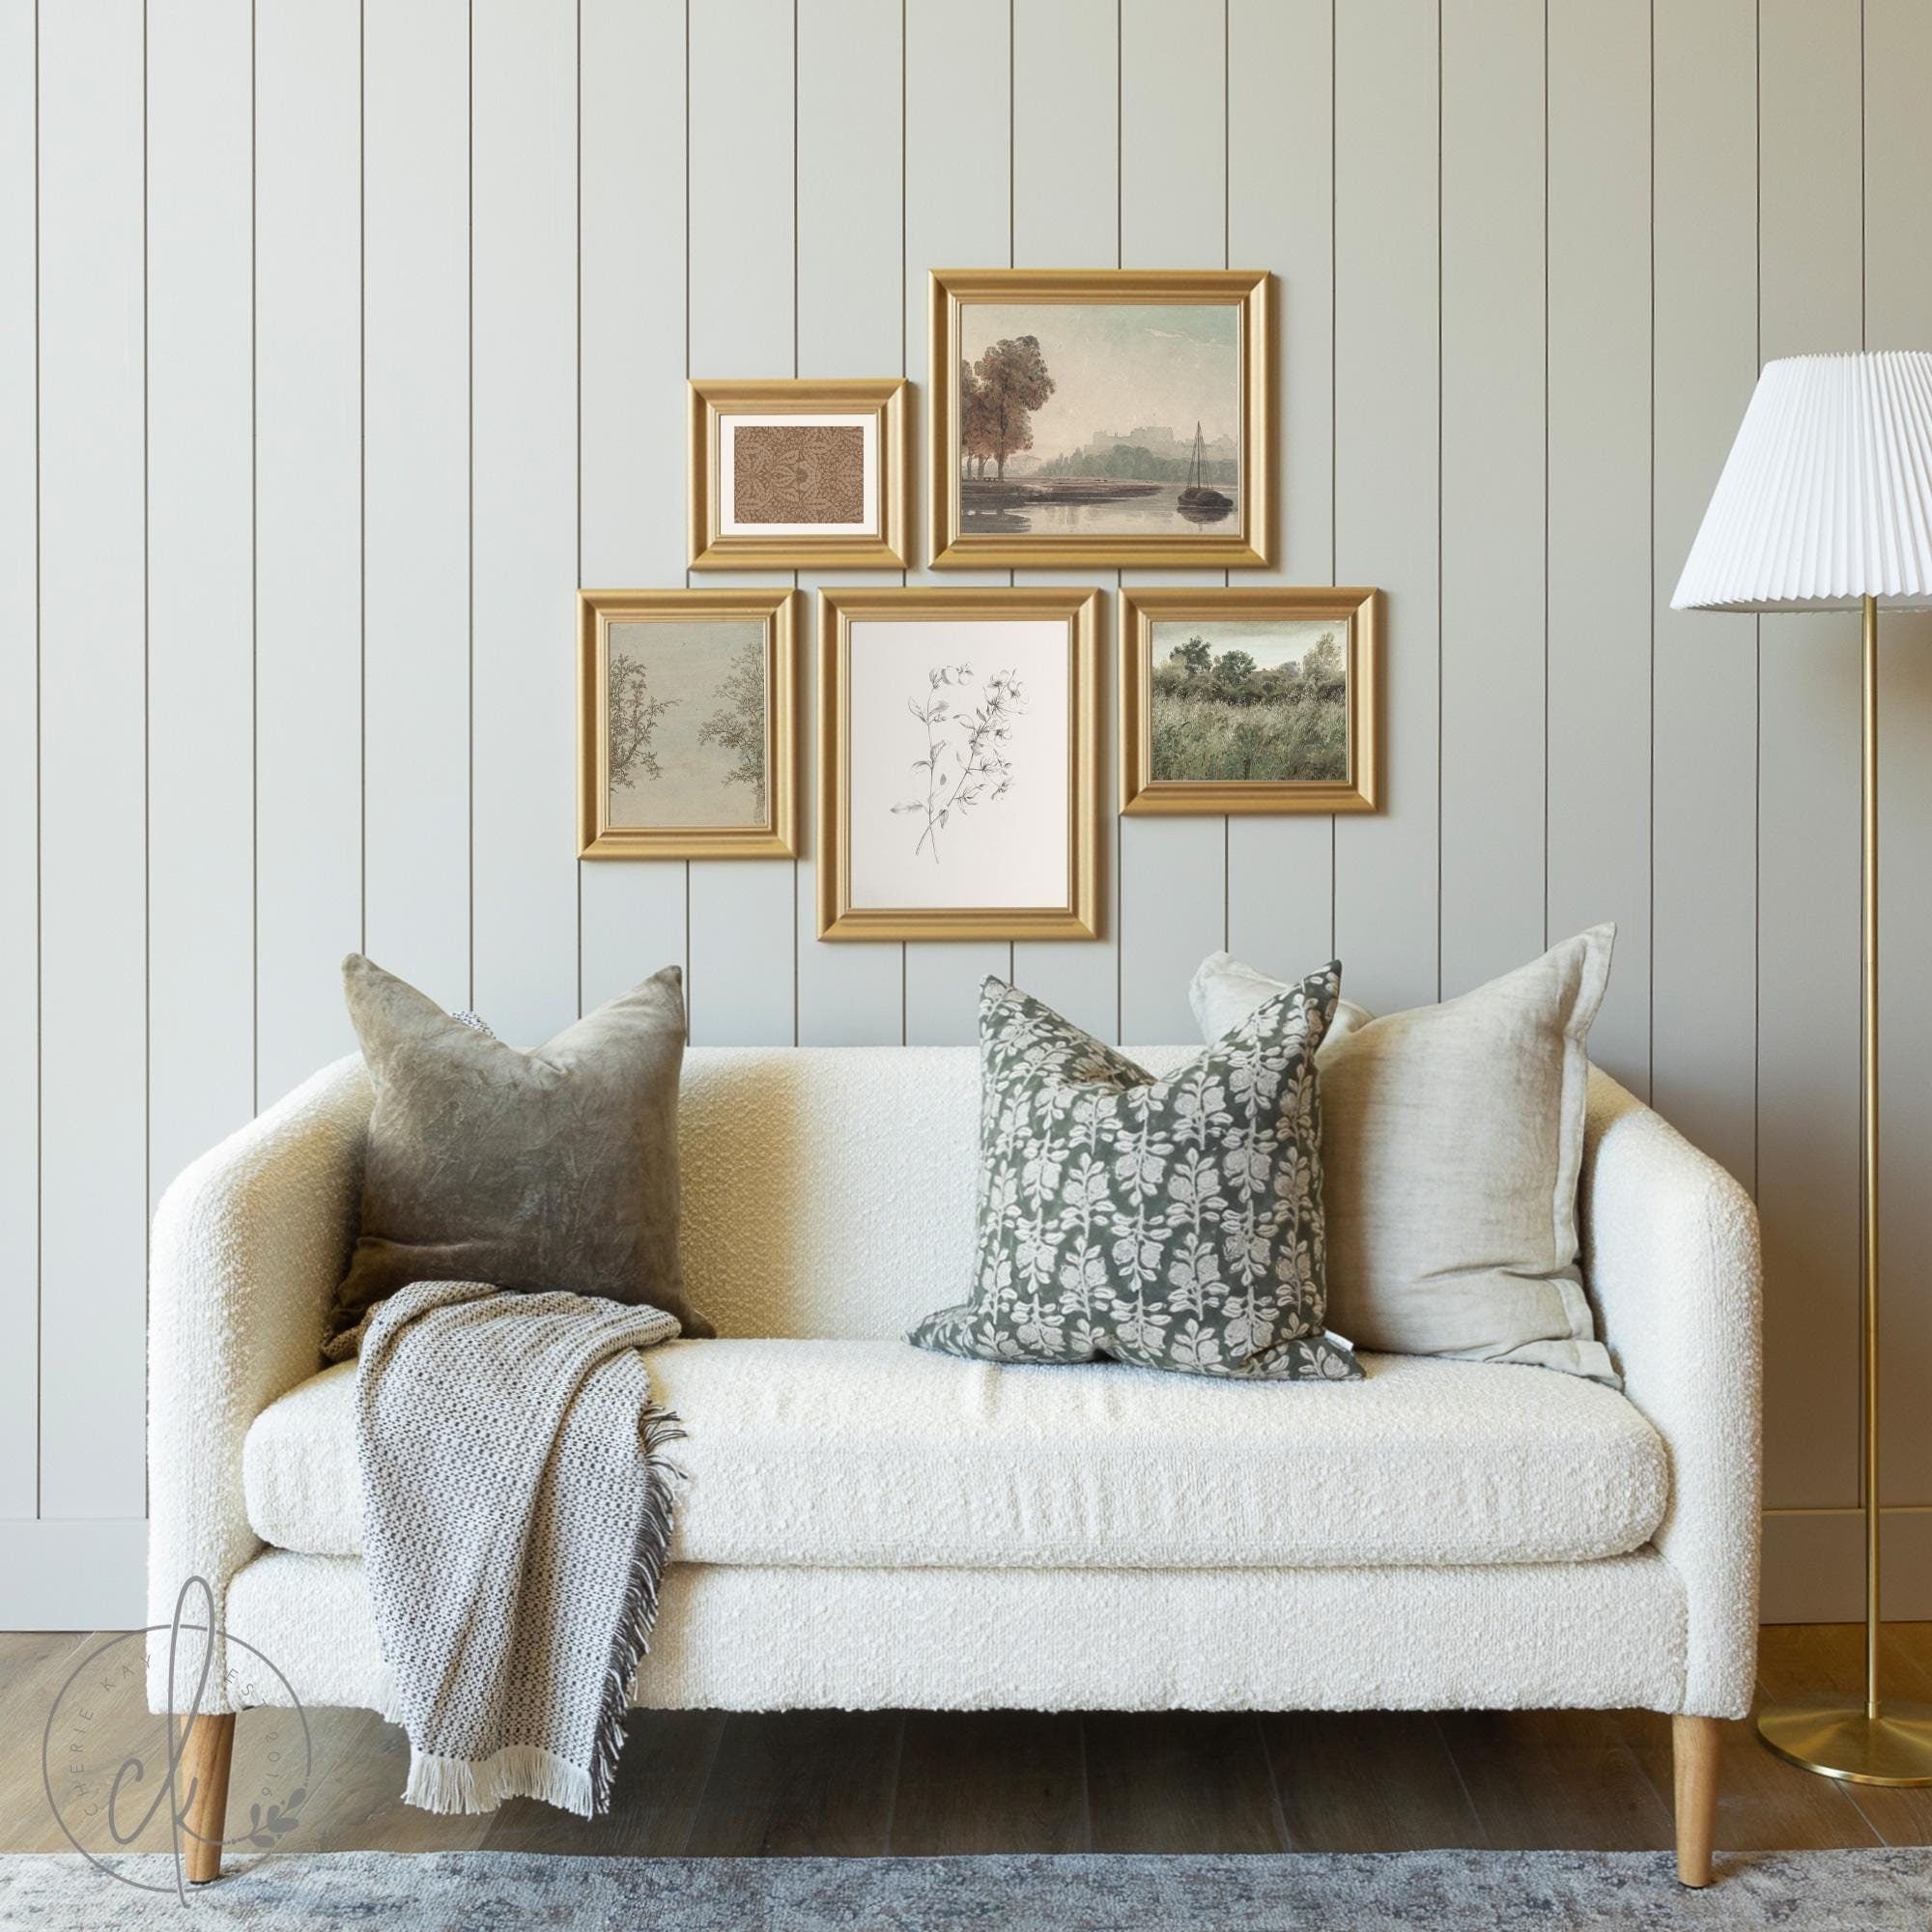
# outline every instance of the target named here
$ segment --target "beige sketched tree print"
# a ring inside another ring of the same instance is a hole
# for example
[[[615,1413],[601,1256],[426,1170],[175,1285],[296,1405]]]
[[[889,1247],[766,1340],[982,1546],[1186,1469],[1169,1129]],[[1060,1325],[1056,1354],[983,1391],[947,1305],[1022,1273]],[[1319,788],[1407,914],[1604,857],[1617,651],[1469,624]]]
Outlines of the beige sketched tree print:
[[[651,745],[660,721],[677,700],[658,697],[650,694],[645,665],[626,653],[613,653],[610,662],[608,696],[609,783],[613,790],[662,777],[661,766]]]
[[[698,744],[718,746],[734,759],[724,782],[750,786],[753,795],[753,816],[761,821],[766,815],[767,778],[766,771],[767,698],[765,652],[761,641],[747,639],[738,646],[716,695],[721,704],[699,726]]]

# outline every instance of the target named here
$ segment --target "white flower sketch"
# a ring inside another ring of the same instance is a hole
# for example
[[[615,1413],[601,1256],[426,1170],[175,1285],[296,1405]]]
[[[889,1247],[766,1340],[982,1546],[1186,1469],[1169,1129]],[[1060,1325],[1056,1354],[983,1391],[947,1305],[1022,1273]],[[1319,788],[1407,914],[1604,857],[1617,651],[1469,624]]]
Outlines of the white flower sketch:
[[[1013,783],[1009,753],[1013,719],[1026,710],[1025,689],[1015,669],[995,671],[983,681],[976,706],[968,688],[976,681],[971,664],[937,667],[928,672],[928,694],[907,699],[908,712],[925,728],[926,753],[911,762],[912,773],[923,776],[923,795],[893,805],[894,814],[918,814],[923,820],[914,854],[928,851],[934,864],[940,861],[939,834],[954,814],[964,814],[977,804],[1002,799]]]

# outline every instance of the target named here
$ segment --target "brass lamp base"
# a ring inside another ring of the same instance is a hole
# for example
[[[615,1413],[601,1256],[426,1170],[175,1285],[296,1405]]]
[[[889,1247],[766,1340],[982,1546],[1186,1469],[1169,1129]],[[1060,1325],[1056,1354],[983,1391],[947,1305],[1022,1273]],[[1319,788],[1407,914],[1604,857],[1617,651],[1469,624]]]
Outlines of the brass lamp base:
[[[1932,1705],[1901,1700],[1886,1700],[1877,1719],[1868,1716],[1865,1703],[1839,1697],[1810,1697],[1769,1704],[1761,1710],[1757,1723],[1763,1742],[1776,1754],[1814,1773],[1851,1782],[1884,1786],[1932,1786]]]

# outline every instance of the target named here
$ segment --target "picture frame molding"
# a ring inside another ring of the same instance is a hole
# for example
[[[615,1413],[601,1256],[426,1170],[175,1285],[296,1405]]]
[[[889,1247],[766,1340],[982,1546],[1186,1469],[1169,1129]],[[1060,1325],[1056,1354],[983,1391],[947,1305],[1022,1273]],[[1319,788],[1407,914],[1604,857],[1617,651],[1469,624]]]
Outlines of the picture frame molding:
[[[1380,591],[1370,586],[1297,586],[1264,585],[1122,588],[1119,597],[1119,744],[1120,811],[1124,815],[1366,813],[1379,809],[1380,751],[1378,694]],[[1333,620],[1347,625],[1349,778],[1341,781],[1154,781],[1151,776],[1152,639],[1154,621],[1184,621],[1205,611],[1246,621],[1270,618],[1296,622]]]
[[[798,854],[800,762],[797,744],[802,706],[802,593],[794,589],[708,587],[643,589],[586,588],[579,590],[579,857],[593,860],[622,859],[795,858]],[[605,727],[610,626],[613,622],[653,618],[692,621],[761,618],[767,625],[770,680],[767,708],[766,823],[740,827],[619,827],[609,824],[609,734]]]
[[[1104,856],[1100,828],[1101,590],[1094,586],[957,587],[942,586],[824,586],[819,591],[817,891],[818,938],[833,941],[1097,939],[1100,935],[1101,874]],[[1068,893],[1065,907],[854,908],[851,903],[850,769],[850,631],[854,618],[941,622],[1048,618],[1067,625],[1068,680]]]
[[[1248,270],[1100,270],[936,269],[928,271],[929,534],[933,568],[1195,567],[1206,569],[1267,567],[1275,552],[1275,303],[1271,271]],[[1092,534],[1046,537],[1003,533],[964,534],[960,531],[957,372],[961,358],[959,307],[972,299],[1083,306],[1100,301],[1226,305],[1237,297],[1241,305],[1241,528],[1227,535]]]
[[[910,566],[912,385],[904,377],[873,380],[770,379],[766,380],[691,379],[688,384],[687,510],[691,568],[698,570],[763,569],[903,569]],[[724,532],[719,493],[723,474],[720,441],[724,417],[738,413],[872,414],[876,416],[880,529],[875,533],[751,535]]]

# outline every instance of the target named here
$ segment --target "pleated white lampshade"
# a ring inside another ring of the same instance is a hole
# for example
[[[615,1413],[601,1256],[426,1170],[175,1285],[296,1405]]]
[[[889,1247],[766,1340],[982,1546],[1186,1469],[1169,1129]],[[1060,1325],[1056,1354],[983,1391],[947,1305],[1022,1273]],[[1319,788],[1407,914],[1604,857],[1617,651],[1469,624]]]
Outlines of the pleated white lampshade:
[[[1898,608],[1932,608],[1932,352],[1891,352],[1807,355],[1766,362],[1671,601],[1673,608],[1752,611],[1854,609],[1868,595]]]

